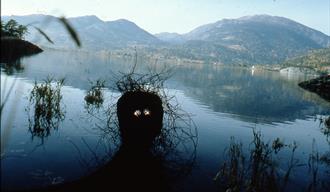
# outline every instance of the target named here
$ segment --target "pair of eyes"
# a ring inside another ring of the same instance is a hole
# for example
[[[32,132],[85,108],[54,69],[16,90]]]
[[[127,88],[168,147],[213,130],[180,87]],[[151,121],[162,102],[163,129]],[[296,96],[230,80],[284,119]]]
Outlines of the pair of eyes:
[[[146,116],[150,116],[151,115],[151,111],[149,109],[145,109],[142,111],[138,109],[139,110],[135,110],[133,113],[134,116],[138,117],[142,115],[142,113]]]

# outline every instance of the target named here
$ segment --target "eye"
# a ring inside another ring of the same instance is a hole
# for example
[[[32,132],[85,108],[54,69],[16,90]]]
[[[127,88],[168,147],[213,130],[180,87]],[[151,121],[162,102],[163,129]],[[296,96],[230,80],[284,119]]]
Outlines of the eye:
[[[151,115],[151,111],[148,109],[144,109],[144,111],[143,111],[145,116],[150,116]]]
[[[133,116],[139,117],[141,115],[141,111],[139,110],[135,110],[133,114],[135,115]]]

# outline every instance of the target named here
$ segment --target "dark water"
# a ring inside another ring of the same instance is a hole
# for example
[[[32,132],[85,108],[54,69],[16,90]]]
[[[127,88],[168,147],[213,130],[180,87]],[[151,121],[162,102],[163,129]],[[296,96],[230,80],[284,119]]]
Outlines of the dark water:
[[[118,99],[119,93],[114,92],[110,87],[114,87],[114,82],[124,73],[130,70],[134,61],[134,57],[128,55],[119,57],[104,54],[96,55],[85,53],[50,51],[46,51],[38,55],[23,59],[18,67],[10,70],[2,68],[1,77],[1,96],[3,100],[11,85],[14,86],[5,105],[1,115],[1,190],[29,188],[43,186],[71,181],[88,174],[108,161],[115,152],[116,147],[100,128],[106,124],[104,110]],[[188,144],[188,154],[182,154],[183,158],[179,160],[178,165],[185,166],[186,174],[182,174],[175,184],[177,189],[185,191],[207,191],[218,190],[213,181],[223,159],[223,151],[229,145],[230,137],[233,136],[248,146],[251,142],[253,127],[261,131],[264,140],[271,140],[277,137],[283,138],[286,143],[297,142],[298,148],[295,157],[305,164],[312,150],[313,140],[317,149],[320,153],[329,152],[329,138],[322,131],[319,118],[330,115],[330,104],[316,95],[308,92],[298,87],[296,83],[313,77],[300,74],[282,74],[275,72],[259,70],[253,71],[247,68],[235,68],[189,63],[179,63],[166,64],[159,60],[138,58],[137,71],[143,73],[148,73],[166,66],[172,69],[172,75],[167,81],[165,85],[167,93],[174,96],[182,109],[190,115],[196,125],[198,133],[198,143],[196,147]],[[27,110],[29,103],[29,97],[35,81],[41,82],[49,76],[56,79],[65,78],[65,85],[62,89],[63,99],[62,103],[65,113],[57,128],[50,131],[50,136],[43,138],[33,137],[29,129],[29,116]],[[100,109],[91,112],[86,109],[84,98],[92,82],[99,79],[105,80],[106,84],[105,95],[105,101]],[[300,169],[299,173],[295,175],[298,185],[308,178],[307,170]],[[285,150],[282,155],[283,161],[288,158]],[[325,171],[326,167],[320,167],[320,172]]]

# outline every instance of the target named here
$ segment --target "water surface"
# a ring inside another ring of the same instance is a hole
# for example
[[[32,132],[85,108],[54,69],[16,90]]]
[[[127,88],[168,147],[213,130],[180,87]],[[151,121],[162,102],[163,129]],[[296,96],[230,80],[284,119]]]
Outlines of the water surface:
[[[18,67],[10,70],[2,68],[1,75],[1,98],[5,97],[12,84],[13,88],[2,112],[1,121],[1,188],[7,190],[29,188],[49,185],[74,180],[91,172],[109,160],[115,151],[115,147],[111,140],[106,137],[100,128],[106,124],[104,110],[118,99],[119,94],[111,89],[122,74],[131,71],[134,61],[134,57],[129,55],[121,56],[95,54],[79,52],[46,51],[38,55],[23,59]],[[173,95],[183,110],[190,115],[197,127],[198,135],[198,144],[195,152],[192,145],[190,149],[193,154],[187,173],[174,185],[184,191],[217,190],[213,180],[223,159],[223,151],[229,145],[230,137],[233,136],[247,145],[251,143],[253,129],[260,130],[265,140],[270,140],[278,137],[283,138],[286,143],[297,142],[298,146],[296,157],[302,162],[306,163],[309,154],[312,150],[313,139],[320,154],[329,151],[329,138],[323,133],[319,118],[330,115],[330,104],[315,94],[306,91],[297,86],[298,82],[314,77],[302,74],[282,74],[278,72],[259,70],[252,71],[248,68],[216,66],[211,64],[181,63],[168,63],[153,59],[147,59],[138,57],[137,69],[138,73],[148,73],[152,70],[166,67],[172,69],[172,76],[166,81],[165,88],[169,95]],[[31,91],[35,82],[43,82],[48,76],[56,79],[65,78],[65,85],[62,89],[63,99],[62,105],[65,112],[65,117],[59,124],[58,128],[50,131],[50,136],[43,138],[33,137],[29,129],[29,116],[27,111]],[[106,84],[105,95],[105,101],[101,109],[91,112],[87,110],[84,99],[87,91],[91,88],[91,83],[99,79],[105,80]],[[296,175],[300,182],[307,178],[307,174],[301,173]],[[283,160],[287,158],[284,151]]]

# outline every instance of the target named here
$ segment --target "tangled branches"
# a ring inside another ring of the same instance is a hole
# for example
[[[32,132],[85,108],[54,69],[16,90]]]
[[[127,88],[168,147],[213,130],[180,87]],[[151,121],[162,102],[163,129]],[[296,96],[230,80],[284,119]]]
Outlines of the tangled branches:
[[[164,69],[160,72],[155,73],[150,71],[148,74],[141,74],[135,73],[133,68],[131,73],[125,74],[121,73],[119,80],[115,80],[116,84],[110,89],[121,93],[121,95],[127,92],[134,92],[136,91],[152,93],[157,95],[162,101],[162,106],[164,111],[163,122],[163,126],[160,134],[154,141],[152,150],[155,155],[160,156],[168,162],[173,162],[167,165],[176,170],[176,173],[184,174],[189,172],[195,160],[197,141],[197,129],[189,114],[183,111],[174,96],[170,96],[169,90],[164,88],[164,83],[170,76],[170,70]],[[107,109],[107,127],[103,131],[114,141],[112,142],[118,144],[119,132],[119,125],[117,115],[116,102]]]

